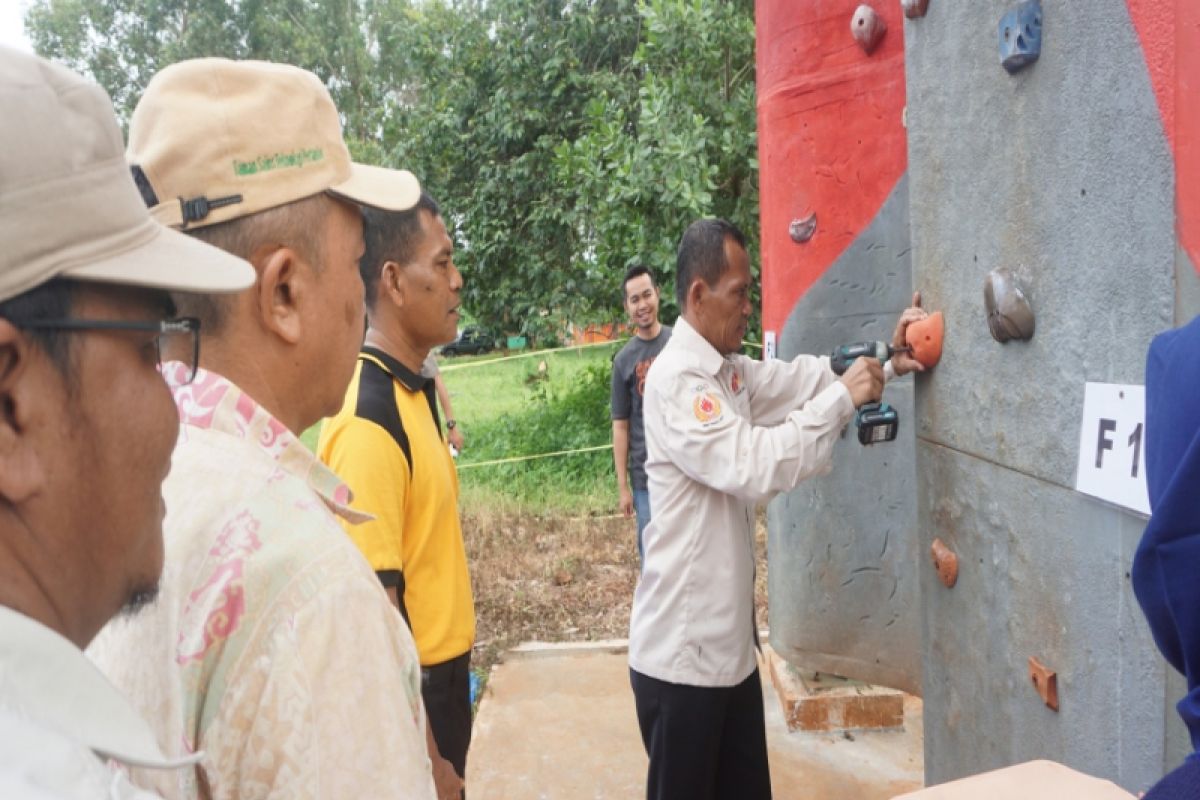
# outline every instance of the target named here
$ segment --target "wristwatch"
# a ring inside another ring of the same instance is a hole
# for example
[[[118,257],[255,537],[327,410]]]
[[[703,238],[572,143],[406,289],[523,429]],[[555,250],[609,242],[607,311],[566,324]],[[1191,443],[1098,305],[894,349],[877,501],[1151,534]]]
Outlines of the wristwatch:
[[[446,422],[446,426],[447,430],[453,430],[457,425],[456,421],[452,419],[448,419]]]

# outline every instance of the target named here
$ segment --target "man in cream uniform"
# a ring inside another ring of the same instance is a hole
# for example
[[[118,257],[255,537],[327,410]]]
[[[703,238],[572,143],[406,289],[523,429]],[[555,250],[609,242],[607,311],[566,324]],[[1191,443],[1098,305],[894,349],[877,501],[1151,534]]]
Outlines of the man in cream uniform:
[[[756,636],[753,605],[755,505],[829,469],[834,442],[860,405],[880,398],[885,378],[922,368],[913,358],[901,354],[884,368],[875,359],[860,359],[838,380],[825,358],[801,356],[792,361],[757,362],[738,354],[751,310],[749,261],[742,232],[724,220],[704,219],[691,224],[683,236],[678,253],[676,296],[682,311],[672,337],[648,373],[645,396],[646,466],[654,515],[646,531],[644,568],[633,603],[629,649],[631,678],[643,740],[650,759],[647,798],[732,798],[752,800],[771,797],[761,689],[755,658]],[[894,336],[902,344],[907,325],[926,315],[916,306],[903,312]]]
[[[108,97],[101,88],[47,61],[0,46],[0,229],[0,798],[146,798],[104,760],[162,770],[187,765],[203,754],[171,761],[162,754],[147,723],[80,652],[112,616],[153,599],[163,566],[162,488],[179,428],[177,412],[158,367],[165,341],[180,341],[194,368],[199,329],[195,319],[177,319],[167,290],[191,293],[230,292],[248,288],[255,276],[250,264],[157,225],[144,207],[124,159],[122,138]]]
[[[249,261],[257,276],[250,290],[216,302],[176,301],[205,328],[198,372],[190,381],[175,356],[163,369],[177,406],[180,431],[164,493],[166,562],[158,603],[134,620],[116,620],[97,636],[87,653],[114,684],[126,690],[168,753],[206,752],[197,768],[170,776],[132,769],[132,780],[169,798],[196,800],[327,798],[434,798],[416,647],[401,617],[337,520],[363,520],[353,509],[349,486],[318,462],[299,434],[339,409],[362,339],[364,292],[357,262],[363,251],[363,208],[405,209],[417,203],[421,188],[412,173],[352,163],[332,97],[315,73],[285,64],[203,57],[174,63],[151,78],[131,118],[127,156],[142,196],[156,220]]]

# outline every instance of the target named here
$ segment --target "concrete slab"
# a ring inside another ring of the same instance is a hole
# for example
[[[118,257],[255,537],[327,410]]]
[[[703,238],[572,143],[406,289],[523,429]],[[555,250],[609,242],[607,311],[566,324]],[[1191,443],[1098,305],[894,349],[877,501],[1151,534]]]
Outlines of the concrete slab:
[[[474,800],[589,800],[642,798],[647,761],[641,742],[628,676],[627,658],[607,642],[598,648],[560,652],[539,652],[535,659],[527,652],[494,668],[475,723],[467,773],[468,795]],[[849,739],[840,734],[788,733],[774,690],[764,681],[764,698],[774,797],[783,800],[882,800],[923,786],[921,700],[912,697],[905,701],[905,731],[853,733]]]
[[[628,677],[627,656],[622,653],[592,652],[558,655],[543,652],[539,658],[519,657],[493,667],[475,722],[466,775],[467,795],[474,800],[549,800],[635,798],[643,795],[647,761],[641,741]]]

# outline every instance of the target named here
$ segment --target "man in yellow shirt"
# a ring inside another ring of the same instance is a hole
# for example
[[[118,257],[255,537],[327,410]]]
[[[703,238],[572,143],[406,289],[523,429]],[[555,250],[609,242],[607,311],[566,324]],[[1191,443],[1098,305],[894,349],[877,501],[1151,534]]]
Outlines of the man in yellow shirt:
[[[470,737],[469,664],[475,629],[473,602],[457,506],[458,482],[453,459],[441,431],[433,379],[421,374],[422,365],[432,348],[456,338],[462,280],[453,263],[453,245],[435,202],[424,193],[415,208],[401,212],[380,212],[365,208],[365,251],[359,263],[367,297],[368,331],[342,410],[323,426],[317,455],[350,485],[355,495],[357,509],[374,515],[375,521],[346,527],[413,630],[422,667],[422,692],[432,733],[440,754],[463,776]]]

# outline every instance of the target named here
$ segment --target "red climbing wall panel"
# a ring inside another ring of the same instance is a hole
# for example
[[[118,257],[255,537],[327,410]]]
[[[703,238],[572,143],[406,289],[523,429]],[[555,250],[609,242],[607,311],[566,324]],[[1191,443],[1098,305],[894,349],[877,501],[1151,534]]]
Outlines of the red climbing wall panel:
[[[1177,185],[1176,196],[1178,233],[1181,247],[1187,252],[1196,268],[1200,271],[1200,3],[1195,0],[1178,0],[1174,3],[1165,3],[1160,0],[1126,0],[1140,42],[1163,121],[1165,133],[1175,158]]]
[[[903,16],[899,2],[884,0],[874,4],[889,30],[870,56],[851,37],[850,21],[860,1],[802,2],[795,0],[759,0],[757,7],[758,48],[757,53],[764,330],[779,330],[796,302],[868,225],[906,169],[906,139],[900,121],[905,104]],[[787,232],[791,220],[817,213],[816,234],[805,244],[794,243]]]

